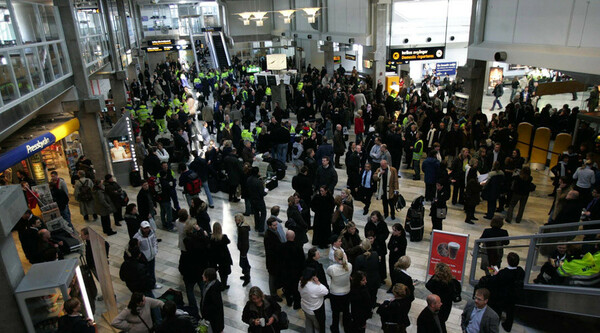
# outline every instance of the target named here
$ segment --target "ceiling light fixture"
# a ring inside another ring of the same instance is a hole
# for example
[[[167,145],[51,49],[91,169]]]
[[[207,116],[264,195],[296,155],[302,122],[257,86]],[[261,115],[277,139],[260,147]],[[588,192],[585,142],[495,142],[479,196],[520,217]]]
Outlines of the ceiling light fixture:
[[[246,26],[250,25],[250,19],[253,15],[253,13],[251,12],[242,12],[244,13],[240,13],[236,14],[238,15],[242,18],[243,22],[244,25]]]
[[[315,18],[317,13],[320,9],[320,7],[311,7],[307,8],[302,8],[302,9],[308,16],[308,23],[315,23]]]
[[[256,20],[256,26],[262,27],[264,24],[263,20],[268,12],[264,11],[265,12],[253,12],[252,15],[254,20]]]
[[[294,14],[295,10],[280,10],[279,13],[283,15],[284,19],[284,23],[286,24],[290,24],[291,22],[291,16]]]

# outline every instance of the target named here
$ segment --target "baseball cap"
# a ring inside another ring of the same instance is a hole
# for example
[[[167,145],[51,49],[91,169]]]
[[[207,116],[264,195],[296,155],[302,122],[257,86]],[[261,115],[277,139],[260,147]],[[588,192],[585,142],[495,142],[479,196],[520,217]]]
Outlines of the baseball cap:
[[[150,223],[147,221],[142,221],[140,225],[141,228],[146,228],[150,227]]]

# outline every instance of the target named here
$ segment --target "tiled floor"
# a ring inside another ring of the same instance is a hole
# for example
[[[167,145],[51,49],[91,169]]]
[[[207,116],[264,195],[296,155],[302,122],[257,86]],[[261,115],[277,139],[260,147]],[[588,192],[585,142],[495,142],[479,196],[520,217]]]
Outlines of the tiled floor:
[[[218,221],[223,224],[224,231],[232,240],[230,250],[234,260],[233,270],[229,282],[231,288],[222,294],[225,305],[225,332],[245,332],[247,327],[241,320],[241,312],[247,299],[247,293],[252,285],[268,291],[267,275],[264,260],[264,251],[262,239],[255,231],[251,232],[251,238],[249,258],[252,269],[252,283],[246,287],[242,287],[238,277],[242,274],[238,264],[238,253],[235,243],[236,235],[233,215],[244,211],[244,202],[233,203],[227,202],[227,194],[217,193],[212,195],[215,200],[215,209],[208,209],[212,222]],[[534,234],[546,220],[551,201],[547,196],[551,189],[549,177],[543,172],[533,172],[537,190],[529,198],[522,223],[505,225],[510,235]],[[423,241],[415,243],[409,242],[407,253],[412,259],[412,265],[408,270],[409,274],[420,282],[416,286],[416,299],[412,307],[410,315],[412,325],[408,328],[408,332],[416,332],[416,318],[425,306],[425,298],[428,293],[424,285],[426,263],[428,258],[430,223],[428,204],[426,208],[425,233]],[[158,230],[158,237],[164,239],[159,245],[156,268],[157,281],[164,287],[154,292],[159,295],[169,288],[184,290],[183,282],[177,268],[180,252],[177,246],[178,238],[177,234]],[[124,249],[128,241],[126,226],[116,227],[119,233],[106,239],[111,243],[110,256],[110,270],[119,308],[123,308],[129,300],[130,293],[118,276]],[[444,230],[470,235],[470,247],[488,225],[489,221],[480,218],[487,206],[484,202],[477,207],[477,216],[481,219],[473,225],[465,224],[462,206],[449,206],[448,217],[444,222]],[[285,209],[288,195],[292,195],[291,180],[296,171],[290,167],[285,178],[279,182],[279,187],[269,193],[266,197],[267,208],[278,205]],[[424,182],[411,180],[412,170],[401,169],[400,191],[408,203],[424,192]],[[447,324],[448,332],[460,332],[460,315],[467,298],[472,294],[472,287],[467,283],[463,283],[463,302],[455,304]],[[282,303],[283,310],[287,312],[291,322],[289,331],[304,332],[304,318],[301,310],[296,311]],[[73,217],[73,222],[77,229],[87,226],[101,232],[100,221],[85,222],[79,212],[76,200],[71,200],[71,210]],[[362,213],[363,204],[355,200],[355,213],[353,219],[362,230],[367,219]],[[380,332],[380,319],[376,313],[368,322],[367,332]],[[344,170],[338,169],[339,180],[336,193],[344,186],[347,178]],[[96,319],[99,325],[99,332],[112,332],[107,323],[97,315]],[[386,292],[390,282],[388,278],[388,286],[380,288],[378,298],[380,302],[391,297]],[[403,223],[406,212],[404,208],[396,221],[386,220],[390,226],[395,222]],[[129,187],[125,189],[131,198],[135,198],[139,188]],[[513,332],[535,331],[516,323]],[[321,250],[324,266],[330,265],[327,259],[328,250]],[[373,200],[371,210],[381,210],[381,202]],[[180,190],[179,196],[182,207],[188,208]],[[97,313],[101,313],[104,306],[102,302],[97,302]],[[487,102],[491,106],[491,98],[486,96],[484,100],[484,110]],[[471,255],[467,259],[467,275],[470,267]],[[551,101],[562,106],[564,99]],[[253,226],[253,217],[246,217],[247,221]],[[196,297],[201,297],[200,291],[196,289]],[[285,210],[280,215],[285,220]],[[330,315],[328,315],[328,327],[330,322]],[[328,301],[326,307],[330,311]],[[305,251],[309,248],[307,243]]]

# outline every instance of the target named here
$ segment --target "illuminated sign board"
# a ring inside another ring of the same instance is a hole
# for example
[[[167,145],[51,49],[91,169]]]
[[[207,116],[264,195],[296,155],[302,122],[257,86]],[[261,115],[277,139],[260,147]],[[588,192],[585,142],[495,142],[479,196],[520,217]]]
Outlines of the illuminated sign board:
[[[163,40],[152,40],[148,41],[148,46],[158,46],[171,45],[175,44],[175,40],[173,39],[165,39]]]
[[[166,52],[177,51],[188,50],[192,49],[190,44],[187,44],[183,45],[172,45],[145,47],[146,52],[150,53],[161,52]]]
[[[420,48],[398,49],[394,49],[390,50],[391,54],[391,60],[399,62],[406,62],[423,60],[427,60],[444,59],[445,55],[445,47],[428,47]]]
[[[334,64],[340,64],[341,62],[341,56],[334,56],[333,59]]]
[[[356,55],[346,54],[345,55],[345,59],[347,60],[356,61]]]

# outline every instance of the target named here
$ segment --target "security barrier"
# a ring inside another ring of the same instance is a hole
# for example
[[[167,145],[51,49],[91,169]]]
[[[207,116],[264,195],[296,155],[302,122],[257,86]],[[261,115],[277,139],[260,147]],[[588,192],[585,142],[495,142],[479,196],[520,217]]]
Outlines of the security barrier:
[[[533,144],[530,161],[530,166],[532,170],[545,170],[549,148],[550,141],[551,135],[551,129],[544,127],[536,129],[534,137]]]
[[[530,154],[531,142],[533,130],[533,125],[527,122],[523,122],[518,125],[517,131],[518,133],[518,142],[516,148],[520,150],[521,156],[525,159],[529,158]]]
[[[549,166],[551,168],[557,164],[559,156],[571,145],[572,139],[571,134],[561,133],[556,136],[553,147],[552,154]]]

